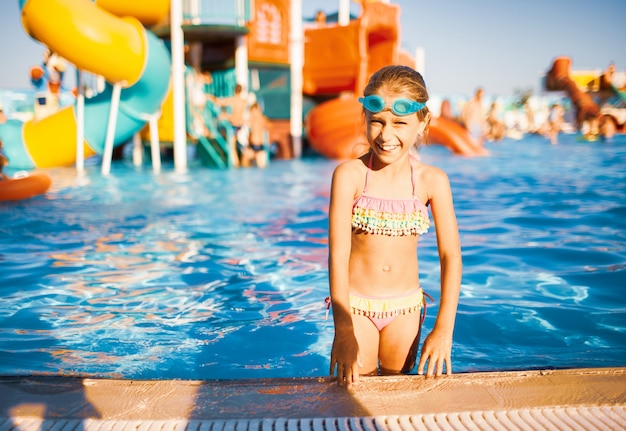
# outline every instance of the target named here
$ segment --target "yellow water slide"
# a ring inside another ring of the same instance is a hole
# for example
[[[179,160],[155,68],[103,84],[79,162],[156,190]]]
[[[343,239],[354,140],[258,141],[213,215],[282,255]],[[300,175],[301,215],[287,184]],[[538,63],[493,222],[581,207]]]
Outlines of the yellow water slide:
[[[21,0],[22,24],[27,33],[73,64],[79,69],[103,76],[107,83],[104,91],[85,101],[84,122],[85,139],[84,146],[85,157],[103,153],[114,83],[122,86],[114,142],[115,146],[127,141],[144,126],[148,118],[158,112],[168,90],[171,72],[171,63],[169,51],[162,41],[143,27],[163,21],[169,11],[169,0],[29,0]],[[12,167],[26,169],[38,167],[68,166],[75,162],[77,133],[76,106],[69,106],[48,117],[23,123],[13,119],[1,126],[0,135]]]

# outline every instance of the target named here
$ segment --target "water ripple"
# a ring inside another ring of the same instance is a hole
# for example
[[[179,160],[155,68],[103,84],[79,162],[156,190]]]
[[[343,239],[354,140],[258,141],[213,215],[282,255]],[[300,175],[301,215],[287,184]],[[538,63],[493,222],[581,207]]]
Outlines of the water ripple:
[[[0,204],[0,294],[0,375],[53,374],[137,378],[217,378],[326,376],[333,333],[332,320],[324,320],[327,291],[327,220],[330,177],[336,162],[317,158],[287,162],[275,161],[266,170],[246,169],[225,171],[195,168],[180,176],[165,168],[161,176],[117,162],[110,177],[102,177],[97,170],[77,178],[71,169],[52,169],[53,187],[49,194],[26,201]],[[453,189],[463,247],[464,273],[453,351],[456,371],[521,369],[542,367],[625,366],[626,346],[622,341],[626,328],[626,205],[626,144],[586,146],[571,140],[553,147],[535,136],[520,142],[506,141],[492,148],[491,157],[473,159],[457,158],[436,147],[424,148],[423,159],[448,171]],[[423,287],[436,298],[426,318],[426,331],[434,324],[439,296],[439,265],[433,232],[420,238],[420,276]]]

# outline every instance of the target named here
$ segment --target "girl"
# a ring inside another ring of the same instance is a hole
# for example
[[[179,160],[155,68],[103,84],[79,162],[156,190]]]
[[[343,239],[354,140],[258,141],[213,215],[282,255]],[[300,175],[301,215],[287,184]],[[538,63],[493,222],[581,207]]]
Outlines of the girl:
[[[340,384],[351,386],[362,375],[409,373],[415,366],[424,300],[418,277],[417,247],[419,235],[426,233],[430,225],[427,206],[431,208],[436,231],[441,270],[441,302],[434,328],[424,341],[417,374],[423,374],[427,363],[426,376],[441,375],[445,367],[447,374],[451,374],[451,344],[460,288],[462,267],[459,235],[448,177],[441,169],[421,163],[410,151],[427,133],[430,116],[426,103],[428,96],[422,76],[410,67],[393,65],[382,68],[372,76],[359,101],[363,103],[369,152],[359,158],[337,165],[332,180],[329,215],[329,280],[335,330],[330,363],[331,376],[336,374]]]

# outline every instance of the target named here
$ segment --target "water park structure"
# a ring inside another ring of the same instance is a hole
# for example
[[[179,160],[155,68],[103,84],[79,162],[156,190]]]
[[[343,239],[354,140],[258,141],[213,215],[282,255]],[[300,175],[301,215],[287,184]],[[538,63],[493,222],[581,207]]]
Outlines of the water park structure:
[[[203,91],[211,96],[202,99],[200,111],[200,120],[208,133],[199,133],[195,130],[191,113],[194,109],[189,87],[187,85],[186,126],[188,137],[197,147],[198,153],[204,164],[214,167],[232,167],[228,141],[234,132],[228,122],[220,119],[220,107],[215,100],[232,98],[238,85],[243,89],[241,96],[248,100],[248,105],[257,100],[262,104],[264,114],[269,120],[267,141],[277,143],[280,158],[292,158],[290,123],[290,65],[292,61],[290,51],[290,2],[286,0],[262,0],[237,2],[227,6],[215,0],[205,0],[197,2],[184,2],[182,29],[185,45],[186,80],[204,79]],[[173,132],[174,114],[170,92],[163,105],[159,123],[159,135],[161,142],[172,143],[174,139]],[[163,40],[171,39],[173,32],[171,22],[166,20],[151,28]]]
[[[567,55],[555,58],[544,80],[544,88],[549,91],[563,91],[571,101],[576,113],[576,121],[578,129],[586,129],[584,134],[593,140],[600,135],[604,138],[612,138],[615,133],[622,132],[626,129],[626,72],[617,73],[612,63],[605,71],[595,70],[571,70],[572,60]]]
[[[290,158],[298,155],[302,133],[311,147],[321,155],[331,158],[348,158],[363,140],[360,105],[356,100],[370,74],[384,65],[396,63],[415,66],[414,59],[400,48],[399,6],[382,0],[359,0],[362,14],[352,19],[340,16],[338,22],[303,26],[299,2],[284,0],[241,1],[225,6],[216,0],[173,2],[167,0],[126,2],[122,0],[20,0],[23,27],[27,34],[75,66],[77,71],[91,74],[105,80],[104,88],[86,98],[79,82],[76,102],[47,116],[26,121],[11,119],[0,127],[0,135],[12,168],[27,169],[77,165],[86,157],[101,155],[105,174],[114,148],[133,140],[151,140],[153,161],[163,147],[174,147],[174,157],[185,152],[186,145],[195,144],[203,164],[214,167],[231,167],[228,143],[232,130],[218,121],[219,109],[209,100],[201,115],[209,131],[203,135],[191,131],[190,96],[184,82],[190,74],[208,72],[213,79],[206,90],[219,99],[231,96],[237,83],[260,101],[269,120],[269,142],[277,143],[279,158]],[[431,124],[430,139],[447,147],[455,154],[472,155],[477,151],[468,133],[445,119],[435,117]],[[184,58],[174,38],[181,35],[186,50]],[[172,10],[174,3],[183,8],[180,12]]]
[[[27,169],[72,165],[76,160],[77,153],[82,151],[85,157],[104,152],[107,141],[113,144],[127,141],[144,126],[150,117],[159,111],[170,81],[170,56],[163,42],[143,27],[158,22],[169,10],[169,0],[129,2],[114,0],[93,2],[81,0],[25,0],[20,2],[23,27],[28,34],[81,69],[104,77],[107,83],[103,91],[84,102],[84,110],[77,104],[63,108],[47,117],[23,122],[12,118],[2,125],[1,135],[11,166]],[[111,125],[112,113],[116,119]]]
[[[305,43],[303,77],[303,93],[320,101],[306,116],[306,135],[312,147],[324,156],[341,159],[355,157],[365,146],[361,106],[357,99],[362,92],[370,75],[383,66],[390,64],[402,64],[419,69],[415,59],[400,47],[400,6],[388,2],[360,0],[362,15],[350,20],[340,20],[336,23],[323,22],[306,28],[304,32]],[[442,118],[434,118],[430,125],[429,139],[445,146],[455,154],[469,156],[481,154],[482,150],[465,129],[452,121]]]
[[[28,35],[75,66],[77,70],[105,79],[104,89],[85,99],[84,110],[80,110],[79,99],[72,105],[28,121],[13,119],[0,126],[0,135],[13,168],[28,169],[71,165],[81,156],[87,157],[98,154],[106,158],[111,149],[141,137],[148,139],[156,138],[161,146],[171,146],[177,134],[175,116],[183,112],[183,145],[199,143],[200,155],[208,155],[214,165],[220,166],[220,159],[229,159],[220,149],[225,146],[218,130],[211,139],[190,133],[190,98],[184,83],[176,88],[177,66],[186,67],[184,80],[188,79],[189,71],[209,71],[213,76],[212,93],[218,97],[230,97],[236,84],[241,84],[247,89],[248,83],[255,81],[251,73],[263,69],[289,73],[288,38],[290,10],[288,1],[254,1],[254,11],[250,1],[237,2],[227,5],[215,0],[172,2],[168,0],[131,2],[116,0],[54,0],[49,2],[26,0],[20,2],[23,26]],[[288,136],[289,116],[288,110],[282,118],[273,119],[271,132]],[[174,38],[181,31],[186,50],[185,56],[177,59]],[[41,79],[43,72],[40,67],[32,67],[30,80]],[[177,14],[172,8],[176,5],[181,7],[179,24],[172,22]],[[75,143],[84,130],[84,147]],[[177,94],[181,97],[182,105],[176,106]],[[48,151],[52,144],[56,151]],[[286,140],[281,136],[273,140]]]

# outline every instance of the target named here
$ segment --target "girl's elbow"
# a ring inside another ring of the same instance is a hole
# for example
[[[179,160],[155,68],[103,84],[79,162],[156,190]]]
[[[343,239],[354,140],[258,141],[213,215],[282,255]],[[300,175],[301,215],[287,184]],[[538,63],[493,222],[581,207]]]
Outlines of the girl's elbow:
[[[456,250],[448,251],[440,253],[440,260],[442,265],[449,265],[462,266],[462,254],[460,249]]]

